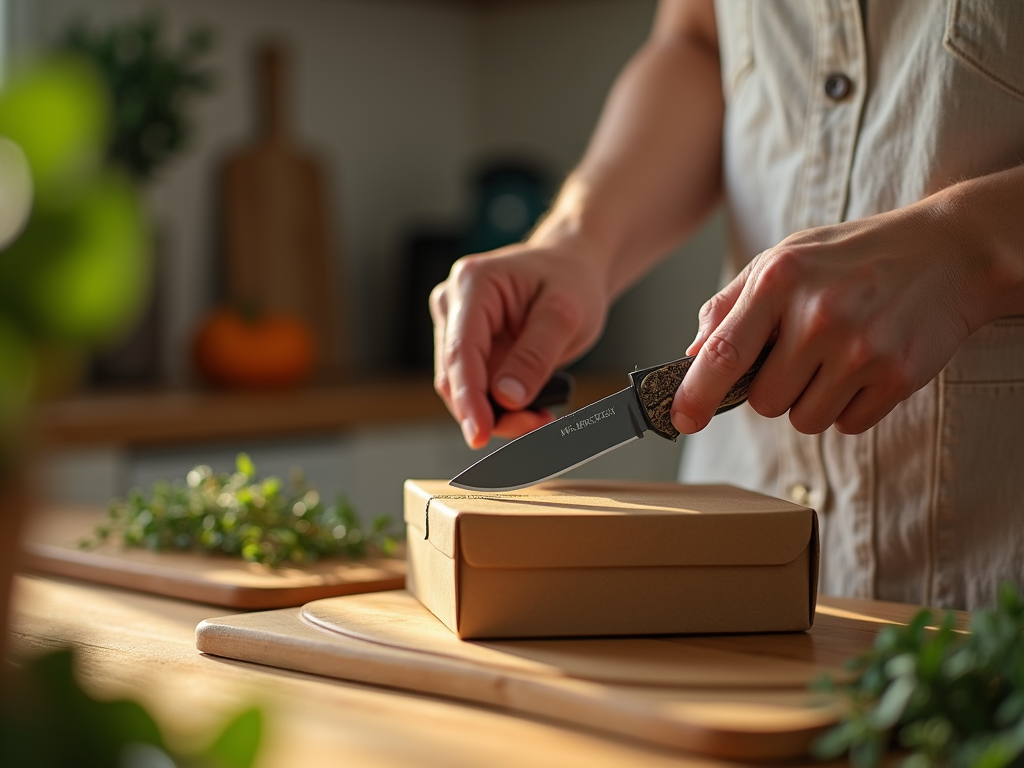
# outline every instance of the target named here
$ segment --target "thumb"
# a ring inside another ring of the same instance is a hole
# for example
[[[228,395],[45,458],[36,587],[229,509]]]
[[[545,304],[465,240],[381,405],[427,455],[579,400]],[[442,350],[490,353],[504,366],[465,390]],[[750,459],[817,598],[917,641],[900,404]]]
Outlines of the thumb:
[[[493,376],[491,389],[495,398],[502,406],[511,410],[520,410],[534,399],[560,362],[569,341],[575,337],[578,326],[578,315],[561,302],[540,299],[531,310],[521,331]]]

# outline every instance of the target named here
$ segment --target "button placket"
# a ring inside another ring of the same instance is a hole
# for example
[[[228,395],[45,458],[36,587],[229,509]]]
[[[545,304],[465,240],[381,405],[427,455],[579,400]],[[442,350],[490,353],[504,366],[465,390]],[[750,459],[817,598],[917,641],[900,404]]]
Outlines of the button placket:
[[[792,231],[841,222],[845,210],[855,143],[866,89],[866,51],[857,0],[834,0],[814,3],[815,43],[811,75],[813,86],[809,91],[804,143],[804,166],[793,212]]]
[[[810,506],[811,490],[808,486],[802,483],[794,483],[789,486],[788,493],[790,500],[797,504],[804,506]]]
[[[815,38],[803,149],[803,166],[794,201],[792,231],[842,222],[846,208],[856,140],[867,87],[866,48],[857,0],[820,0],[812,3],[815,27]],[[843,593],[867,597],[873,593],[874,570],[873,527],[873,497],[870,493],[858,496],[843,514],[843,519],[833,519],[829,513],[832,491],[822,452],[822,436],[792,435],[787,442],[796,450],[787,463],[789,472],[782,475],[782,489],[792,498],[799,494],[801,502],[818,510],[824,545],[821,577],[823,586]]]

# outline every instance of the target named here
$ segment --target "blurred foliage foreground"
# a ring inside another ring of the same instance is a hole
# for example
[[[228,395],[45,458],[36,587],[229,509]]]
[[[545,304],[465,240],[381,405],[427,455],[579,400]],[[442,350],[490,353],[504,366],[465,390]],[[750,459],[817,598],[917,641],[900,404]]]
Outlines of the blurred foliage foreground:
[[[816,754],[830,760],[848,751],[851,765],[857,768],[896,764],[885,756],[896,746],[909,750],[901,768],[1021,768],[1024,764],[1024,600],[1015,586],[1006,583],[1000,589],[996,608],[973,613],[969,633],[956,631],[953,614],[948,614],[937,629],[930,629],[934,617],[930,611],[920,611],[908,626],[888,626],[880,633],[873,649],[847,664],[854,678],[841,686],[826,682],[824,687],[841,693],[848,707],[842,723],[817,742]]]
[[[21,461],[18,449],[26,407],[51,372],[112,336],[139,310],[151,265],[148,225],[136,189],[126,171],[105,163],[111,133],[110,98],[100,74],[83,60],[65,56],[48,59],[15,76],[0,93],[0,495],[10,471]],[[165,745],[156,724],[141,706],[130,702],[95,702],[73,680],[71,652],[64,651],[13,669],[0,659],[0,765],[64,768],[71,765],[140,767],[197,766],[249,768],[259,741],[261,717],[257,711],[247,711],[234,720],[202,755],[176,756]]]
[[[39,768],[67,768],[71,766],[109,768],[250,768],[254,761],[262,730],[262,716],[259,710],[251,709],[236,716],[212,741],[209,747],[199,753],[179,754],[167,746],[155,721],[141,706],[128,700],[99,701],[92,698],[79,687],[73,675],[73,660],[71,651],[62,651],[35,660],[19,669],[6,682],[0,705],[0,765]]]
[[[20,420],[33,393],[47,377],[46,370],[58,370],[117,332],[139,310],[150,268],[150,236],[138,193],[125,172],[104,162],[109,130],[109,97],[97,72],[83,61],[69,56],[52,58],[16,75],[0,94],[0,170],[0,200],[28,213],[27,221],[14,218],[0,222],[0,382],[0,465],[11,462]]]

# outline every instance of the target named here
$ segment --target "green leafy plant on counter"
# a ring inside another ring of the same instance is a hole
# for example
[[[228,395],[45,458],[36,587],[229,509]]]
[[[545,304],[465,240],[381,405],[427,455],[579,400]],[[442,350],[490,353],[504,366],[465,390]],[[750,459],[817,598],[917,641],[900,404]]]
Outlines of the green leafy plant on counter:
[[[818,741],[815,752],[821,758],[835,758],[849,750],[851,764],[859,768],[878,766],[890,746],[897,745],[912,752],[902,763],[904,768],[996,768],[1024,766],[1024,602],[1016,588],[1005,584],[999,591],[996,609],[974,613],[968,634],[955,630],[952,613],[947,615],[938,629],[930,629],[932,614],[922,610],[906,627],[889,626],[880,633],[872,650],[853,660],[849,666],[855,677],[846,685],[824,684],[842,694],[849,708],[842,722]]]
[[[0,764],[7,766],[32,766],[36,768],[66,768],[70,766],[85,766],[134,768],[250,768],[254,763],[261,739],[262,715],[259,709],[247,709],[231,720],[204,752],[184,755],[177,753],[166,744],[155,721],[139,704],[127,700],[99,701],[91,697],[78,685],[73,673],[73,653],[69,650],[64,650],[30,661],[6,677],[4,693],[0,701]]]
[[[111,505],[106,522],[95,529],[94,537],[80,543],[86,549],[113,538],[127,547],[144,547],[154,551],[187,550],[227,554],[271,566],[311,563],[321,558],[341,555],[356,559],[373,551],[392,555],[397,543],[390,533],[391,522],[387,516],[379,516],[364,528],[358,515],[342,495],[332,504],[326,504],[315,490],[306,489],[301,481],[286,491],[276,477],[257,479],[255,465],[246,453],[237,456],[235,473],[214,473],[207,465],[190,470],[184,482],[156,482],[147,496],[136,490],[125,501]]]
[[[112,102],[113,123],[107,156],[142,182],[151,178],[156,170],[187,144],[192,131],[184,109],[189,97],[211,91],[214,77],[201,64],[212,49],[213,35],[206,27],[191,29],[176,48],[165,41],[162,24],[158,16],[148,16],[98,31],[91,30],[83,22],[70,26],[60,42],[60,47],[92,62],[106,83]]]

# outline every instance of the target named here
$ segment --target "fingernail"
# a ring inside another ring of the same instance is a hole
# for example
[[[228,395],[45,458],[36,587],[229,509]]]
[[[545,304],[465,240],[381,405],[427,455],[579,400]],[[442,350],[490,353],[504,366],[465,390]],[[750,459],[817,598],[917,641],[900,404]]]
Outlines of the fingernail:
[[[695,421],[694,421],[678,410],[671,411],[671,420],[673,424],[680,433],[687,434],[693,434],[698,431],[698,427]]]
[[[478,427],[475,421],[472,417],[467,417],[461,421],[461,428],[466,442],[472,447],[478,435]]]
[[[686,350],[686,355],[691,355],[695,354],[696,350],[699,346],[700,341],[704,338],[704,332],[703,328],[699,328],[692,342],[688,346]]]
[[[495,388],[498,392],[506,397],[512,403],[518,405],[525,403],[526,395],[526,390],[523,384],[511,377],[503,377],[496,383]]]

